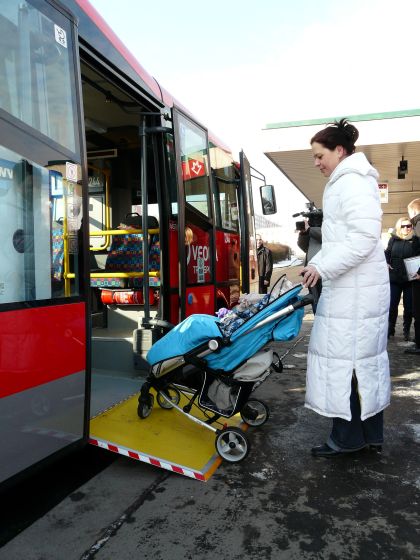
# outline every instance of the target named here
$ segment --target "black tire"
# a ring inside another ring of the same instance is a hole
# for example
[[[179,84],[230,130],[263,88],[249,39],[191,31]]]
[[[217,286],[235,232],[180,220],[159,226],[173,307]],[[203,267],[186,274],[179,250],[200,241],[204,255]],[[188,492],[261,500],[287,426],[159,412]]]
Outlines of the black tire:
[[[232,463],[237,463],[245,459],[249,452],[250,448],[250,444],[245,432],[238,428],[232,427],[225,428],[217,434],[215,443],[216,449],[221,458]]]
[[[263,425],[267,421],[269,417],[269,409],[267,405],[263,402],[257,399],[249,399],[240,412],[242,420],[247,424],[254,427]]]
[[[145,419],[146,418],[151,414],[153,407],[154,402],[154,398],[153,395],[149,394],[145,397],[140,399],[139,400],[137,411],[138,415],[141,419]]]
[[[173,387],[169,387],[157,393],[157,402],[160,407],[168,410],[174,407],[172,405],[178,405],[180,401],[180,394],[179,390]],[[161,392],[165,393],[170,399],[173,404],[169,403],[165,399],[161,394]]]

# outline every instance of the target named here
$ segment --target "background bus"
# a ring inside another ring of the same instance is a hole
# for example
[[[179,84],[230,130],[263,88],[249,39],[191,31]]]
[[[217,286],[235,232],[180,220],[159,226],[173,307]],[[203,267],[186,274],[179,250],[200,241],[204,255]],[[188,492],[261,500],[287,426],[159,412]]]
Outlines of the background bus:
[[[89,418],[139,386],[148,348],[168,327],[192,313],[214,313],[219,307],[232,307],[242,292],[254,290],[257,283],[250,166],[242,153],[239,166],[232,154],[149,76],[86,0],[0,1],[1,84],[0,89],[0,208],[4,240],[0,248],[0,391],[0,412],[3,442],[0,481],[7,480],[35,464],[84,443],[89,435]]]

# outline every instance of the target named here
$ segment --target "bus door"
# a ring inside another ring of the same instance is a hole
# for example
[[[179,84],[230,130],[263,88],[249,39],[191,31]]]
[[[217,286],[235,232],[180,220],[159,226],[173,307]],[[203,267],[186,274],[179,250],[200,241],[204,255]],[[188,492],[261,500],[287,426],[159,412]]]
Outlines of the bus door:
[[[0,254],[0,433],[2,448],[0,467],[0,483],[70,447],[82,445],[87,438],[88,390],[88,359],[86,310],[82,224],[82,176],[83,160],[77,64],[77,30],[74,18],[60,5],[52,0],[47,2],[10,0],[1,4],[0,27],[0,218],[2,230]],[[69,273],[70,262],[73,273]]]
[[[212,173],[212,183],[215,206],[216,240],[216,308],[231,308],[237,304],[240,296],[240,233],[239,210],[239,193],[240,185],[238,164],[233,160],[232,154],[222,147],[214,145],[210,147],[210,157]]]
[[[178,187],[178,195],[177,214],[173,216],[177,227],[173,227],[171,245],[174,244],[176,229],[179,259],[175,266],[179,269],[180,320],[194,313],[204,313],[213,314],[215,310],[215,251],[213,203],[210,185],[210,167],[207,131],[175,108],[173,114],[175,137],[175,147]]]
[[[239,211],[241,234],[241,263],[242,265],[241,278],[242,293],[258,292],[258,277],[257,254],[255,233],[254,210],[253,205],[252,190],[251,171],[249,161],[242,150],[240,153],[240,170],[241,174],[240,187]]]

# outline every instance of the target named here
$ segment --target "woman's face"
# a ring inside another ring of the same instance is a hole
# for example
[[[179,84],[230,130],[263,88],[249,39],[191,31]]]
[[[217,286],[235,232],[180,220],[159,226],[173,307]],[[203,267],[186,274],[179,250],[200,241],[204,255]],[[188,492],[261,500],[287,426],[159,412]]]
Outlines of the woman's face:
[[[321,172],[325,177],[329,177],[340,162],[345,158],[347,154],[342,146],[337,146],[333,151],[327,148],[321,144],[313,141],[312,145],[312,149],[314,160],[314,165],[319,168]]]
[[[412,234],[412,223],[407,220],[403,220],[400,227],[400,236],[401,238],[405,238]]]

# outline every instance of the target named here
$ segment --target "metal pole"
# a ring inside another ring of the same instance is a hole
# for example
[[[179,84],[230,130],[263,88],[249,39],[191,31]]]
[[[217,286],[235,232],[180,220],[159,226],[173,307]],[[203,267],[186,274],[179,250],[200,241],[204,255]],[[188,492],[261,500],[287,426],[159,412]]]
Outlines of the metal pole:
[[[140,155],[141,159],[140,163],[141,175],[142,212],[143,247],[143,288],[144,312],[143,325],[147,327],[150,322],[149,286],[149,253],[148,230],[148,203],[147,180],[147,156],[146,133],[146,117],[142,114],[140,122],[139,134],[140,138],[141,150]]]

